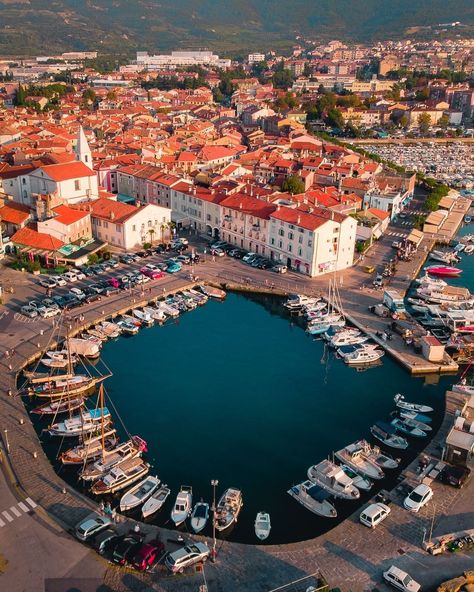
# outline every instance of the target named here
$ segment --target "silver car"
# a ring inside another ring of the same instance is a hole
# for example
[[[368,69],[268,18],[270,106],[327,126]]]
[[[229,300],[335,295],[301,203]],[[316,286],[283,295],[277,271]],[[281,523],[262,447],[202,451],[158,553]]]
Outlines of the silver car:
[[[35,318],[39,315],[38,314],[37,310],[33,307],[28,305],[24,305],[20,310],[21,314],[30,318]]]
[[[198,542],[196,543],[190,544],[167,555],[164,563],[171,573],[182,573],[185,568],[202,561],[206,561],[210,553],[210,551],[207,545],[203,543]]]
[[[111,525],[112,521],[108,516],[100,516],[95,514],[83,520],[76,525],[75,530],[75,534],[78,539],[82,541],[86,540],[91,536],[96,534],[107,527]]]

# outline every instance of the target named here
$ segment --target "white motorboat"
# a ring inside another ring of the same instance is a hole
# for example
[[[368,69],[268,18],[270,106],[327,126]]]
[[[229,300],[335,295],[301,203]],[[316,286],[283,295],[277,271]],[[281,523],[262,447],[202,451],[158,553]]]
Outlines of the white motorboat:
[[[405,420],[411,425],[420,429],[426,432],[432,431],[432,427],[428,423],[424,422],[417,418],[417,414],[412,412],[404,412],[400,412],[400,417]]]
[[[111,419],[111,415],[108,409],[105,407],[102,409],[95,409],[81,412],[80,414],[64,420],[64,421],[53,424],[48,431],[52,436],[69,437],[75,437],[90,433],[99,429],[102,421],[110,423]]]
[[[132,316],[138,319],[141,323],[145,325],[150,326],[154,324],[154,319],[152,315],[151,317],[151,314],[145,312],[144,310],[138,308],[132,310]]]
[[[195,533],[201,532],[205,527],[209,518],[209,504],[205,502],[201,501],[196,503],[191,514],[191,520],[190,518],[191,527]]]
[[[148,315],[154,320],[160,322],[160,323],[165,321],[166,319],[166,314],[161,310],[155,307],[156,308],[146,306],[144,307],[143,308],[143,312]]]
[[[337,348],[346,345],[356,345],[364,343],[368,341],[369,337],[364,335],[359,332],[357,333],[353,332],[347,333],[344,331],[342,331],[329,340],[329,343],[332,347]]]
[[[152,494],[157,490],[160,484],[160,479],[157,477],[148,475],[147,477],[133,487],[123,495],[120,501],[120,511],[126,511],[135,508],[147,501]]]
[[[345,363],[351,366],[370,364],[376,362],[380,359],[385,355],[384,351],[380,349],[375,349],[369,350],[363,349],[359,349],[354,352],[347,354],[344,358]]]
[[[204,304],[208,301],[208,297],[207,295],[196,290],[191,288],[187,290],[188,293],[194,297],[201,303]]]
[[[102,477],[117,465],[130,458],[135,458],[141,456],[147,449],[146,442],[137,436],[133,436],[131,439],[118,445],[113,450],[105,451],[100,459],[86,466],[79,475],[82,480],[87,481],[93,481]]]
[[[467,384],[466,380],[460,380],[462,381],[452,386],[452,391],[471,396],[474,395],[474,385]]]
[[[271,526],[270,515],[264,512],[259,512],[256,517],[255,524],[255,533],[258,539],[262,540],[266,540],[269,535],[271,530]]]
[[[379,447],[370,445],[367,441],[361,439],[360,443],[364,448],[364,454],[367,459],[372,461],[382,469],[394,469],[398,468],[400,461],[399,459],[395,459],[389,455],[385,453],[383,453]]]
[[[352,479],[353,483],[359,490],[364,491],[368,491],[373,487],[373,482],[369,479],[361,475],[347,465],[341,463],[341,468],[345,473],[348,477]]]
[[[419,413],[417,413],[413,411],[409,411],[401,410],[399,414],[400,414],[400,416],[407,419],[411,419],[426,424],[428,424],[432,422],[432,418],[430,416]]]
[[[217,505],[215,517],[215,526],[218,531],[222,531],[230,527],[233,523],[237,522],[239,514],[243,505],[243,500],[241,490],[234,488],[228,488],[221,497]]]
[[[122,319],[122,320],[117,321],[117,324],[123,333],[126,334],[133,335],[139,332],[139,326],[135,325],[134,324]]]
[[[56,369],[62,369],[66,368],[69,364],[69,362],[67,359],[59,360],[61,359],[42,358],[40,361],[41,364],[47,368]]]
[[[90,491],[96,495],[109,494],[121,490],[142,478],[149,472],[149,465],[140,458],[130,458],[117,465],[101,479],[95,482]]]
[[[176,307],[170,304],[163,301],[158,301],[156,304],[156,308],[160,311],[164,312],[165,315],[169,317],[174,318],[178,317],[180,314],[180,310]]]
[[[120,327],[115,323],[108,321],[102,321],[98,326],[102,331],[105,334],[110,338],[114,338],[118,337],[121,333],[122,331]]]
[[[450,264],[458,259],[455,253],[448,252],[439,250],[434,250],[430,253],[429,258],[435,261],[441,262],[446,264]]]
[[[404,396],[400,394],[396,394],[394,398],[397,407],[404,410],[411,411],[418,413],[428,413],[433,412],[433,408],[426,405],[412,403],[405,401]],[[474,387],[473,389],[473,395],[474,393]]]
[[[192,509],[192,486],[181,486],[180,490],[177,496],[173,509],[171,513],[171,518],[175,525],[178,526],[184,522],[188,517],[191,513]]]
[[[159,511],[163,505],[170,494],[170,489],[166,484],[162,484],[159,489],[155,491],[145,503],[142,508],[142,513],[143,519]]]
[[[337,517],[337,512],[335,508],[329,501],[330,495],[327,491],[316,485],[309,480],[307,480],[289,489],[287,493],[299,502],[304,507],[310,511],[320,516],[331,518]]]
[[[467,245],[464,250],[464,253],[469,255],[473,253],[474,251],[474,245],[470,244],[471,245]]]
[[[299,310],[304,307],[315,304],[321,299],[299,294],[289,294],[287,300],[283,305],[289,310]]]
[[[199,287],[200,289],[206,296],[220,300],[224,300],[226,296],[226,292],[225,291],[215,287],[208,285],[200,285]]]
[[[416,425],[414,425],[410,419],[395,418],[391,421],[391,425],[395,427],[396,430],[403,433],[413,437],[426,437],[428,434]]]
[[[75,354],[81,356],[92,359],[97,359],[100,355],[100,350],[101,344],[93,341],[79,338],[70,338],[68,341],[68,349],[71,354]]]
[[[346,499],[358,499],[360,496],[360,492],[350,479],[339,466],[333,463],[329,460],[324,460],[319,463],[310,467],[307,472],[308,479],[315,484],[326,490],[335,497]]]
[[[370,429],[371,434],[377,439],[387,446],[398,449],[404,449],[408,448],[408,443],[406,439],[396,434],[396,428],[391,425],[381,421],[374,424]]]
[[[373,461],[368,459],[364,453],[364,443],[359,441],[348,445],[335,453],[336,458],[342,463],[348,466],[358,473],[370,479],[381,479],[385,476],[383,470]]]

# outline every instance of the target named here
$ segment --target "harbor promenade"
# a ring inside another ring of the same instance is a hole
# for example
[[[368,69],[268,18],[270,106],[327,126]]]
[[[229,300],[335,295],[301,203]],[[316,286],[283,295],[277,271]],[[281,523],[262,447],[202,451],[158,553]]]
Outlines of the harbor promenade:
[[[400,494],[395,492],[392,512],[387,520],[373,532],[359,525],[356,514],[323,536],[301,543],[273,546],[254,546],[218,541],[218,563],[206,565],[205,572],[209,591],[269,591],[320,570],[330,583],[351,590],[370,590],[376,585],[381,590],[380,578],[382,570],[392,563],[405,567],[429,588],[439,581],[455,575],[472,564],[472,556],[464,555],[433,557],[421,551],[424,530],[440,533],[444,530],[443,522],[449,519],[449,528],[457,520],[468,526],[472,513],[458,511],[474,493],[472,479],[467,489],[460,491],[435,483],[436,510],[430,505],[417,515],[409,514],[400,507]],[[15,352],[9,357],[2,356],[0,363],[0,413],[3,447],[3,466],[11,466],[12,487],[20,500],[32,499],[39,506],[36,511],[45,521],[52,520],[58,537],[65,537],[65,545],[75,547],[83,562],[85,575],[91,569],[111,590],[196,590],[203,579],[202,574],[171,577],[162,574],[160,568],[145,576],[105,564],[61,529],[69,529],[98,505],[68,486],[54,471],[43,451],[20,398],[16,394],[16,371],[26,363],[38,357],[45,348],[50,346],[51,321],[41,320],[29,323],[10,308],[3,312],[0,324],[2,345]],[[84,322],[73,325],[75,331],[84,326],[177,290],[190,283],[186,273],[180,277],[172,276],[158,282],[143,293],[121,294],[83,308]],[[218,279],[221,284],[229,270],[209,262],[198,269],[200,276]],[[278,286],[263,282],[262,290],[285,293],[284,282],[292,282],[287,278],[279,278]],[[46,563],[36,566],[46,582],[52,576],[50,567]],[[439,454],[443,434],[441,430],[429,447]],[[175,538],[174,532],[160,529],[162,539]],[[65,577],[77,574],[78,568],[66,570]],[[447,406],[448,421],[452,421],[453,410]],[[302,589],[298,585],[282,588],[289,591]],[[4,536],[12,526],[6,525],[0,536]],[[8,549],[8,553],[22,552],[21,544],[16,550]],[[5,558],[14,566],[19,560]],[[298,279],[298,292],[303,286],[304,282]],[[145,530],[155,530],[149,526]]]

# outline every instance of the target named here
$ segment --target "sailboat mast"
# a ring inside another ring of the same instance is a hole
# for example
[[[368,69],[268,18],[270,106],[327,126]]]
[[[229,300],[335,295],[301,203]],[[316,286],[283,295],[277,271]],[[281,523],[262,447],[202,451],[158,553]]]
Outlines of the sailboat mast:
[[[105,442],[104,419],[104,392],[103,383],[101,383],[99,391],[100,391],[100,395],[101,415],[101,432],[102,454],[102,458],[104,461],[105,457]]]

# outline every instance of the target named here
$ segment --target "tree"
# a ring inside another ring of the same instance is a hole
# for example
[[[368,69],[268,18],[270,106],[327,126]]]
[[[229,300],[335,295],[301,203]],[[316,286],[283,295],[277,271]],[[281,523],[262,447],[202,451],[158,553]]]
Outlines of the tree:
[[[305,185],[303,181],[299,176],[295,175],[289,175],[283,182],[281,186],[282,191],[291,193],[292,194],[299,194],[305,192]]]
[[[449,118],[448,114],[444,113],[441,117],[438,122],[439,127],[445,130],[448,126],[449,122]]]
[[[117,99],[117,94],[115,90],[109,90],[106,96],[107,100],[112,101],[116,101]]]
[[[344,119],[341,112],[335,108],[331,108],[328,112],[324,120],[326,124],[336,128],[342,129],[344,126]]]
[[[417,120],[419,128],[421,134],[426,135],[428,132],[430,128],[431,124],[431,118],[429,114],[430,113],[422,113],[418,116],[418,120]]]
[[[274,74],[272,80],[274,88],[288,89],[292,85],[293,81],[293,77],[291,71],[284,68],[278,67]],[[280,63],[283,64],[283,62]]]
[[[82,98],[84,102],[90,104],[94,103],[96,99],[96,95],[95,91],[91,88],[86,88],[88,89],[85,89],[82,95]]]
[[[19,84],[15,94],[15,104],[18,106],[23,106],[25,103],[26,95],[27,97],[26,92],[24,88],[21,84]]]
[[[149,228],[151,229],[148,229],[148,233],[150,236],[150,241],[152,245],[153,243],[153,239],[155,234],[155,230],[153,228]]]
[[[303,76],[307,78],[310,78],[312,74],[312,68],[309,62],[305,62],[303,72]]]

